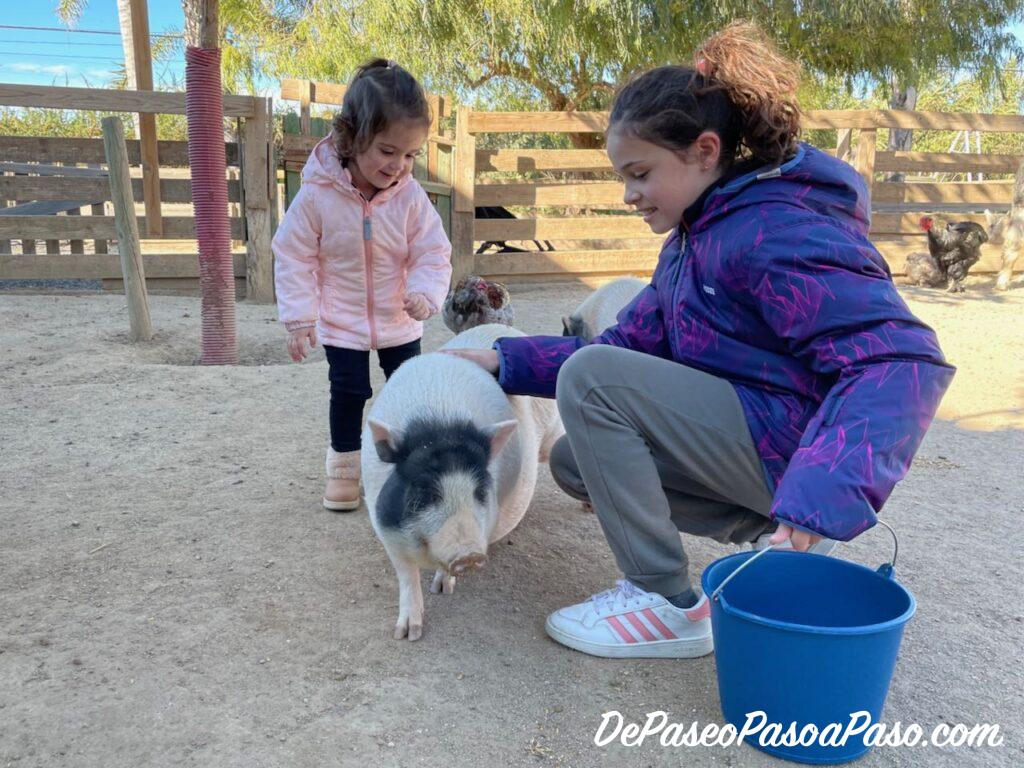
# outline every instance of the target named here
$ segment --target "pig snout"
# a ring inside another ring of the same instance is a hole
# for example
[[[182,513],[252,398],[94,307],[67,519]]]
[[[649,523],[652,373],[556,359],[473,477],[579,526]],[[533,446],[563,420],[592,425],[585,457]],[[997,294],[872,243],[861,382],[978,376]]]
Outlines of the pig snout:
[[[428,542],[429,550],[436,563],[451,575],[463,575],[480,567],[486,561],[487,541],[486,536],[469,508],[457,508]]]
[[[457,576],[462,576],[466,574],[480,569],[486,563],[487,559],[486,554],[479,552],[474,552],[458,557],[446,565],[446,570],[450,575]]]

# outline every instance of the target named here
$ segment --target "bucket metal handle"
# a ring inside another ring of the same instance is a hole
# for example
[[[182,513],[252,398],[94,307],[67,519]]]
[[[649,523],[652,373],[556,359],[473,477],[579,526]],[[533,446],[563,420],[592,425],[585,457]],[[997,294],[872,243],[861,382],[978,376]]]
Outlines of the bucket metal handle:
[[[896,533],[892,526],[879,519],[876,522],[886,528],[892,535],[894,543],[894,549],[891,562],[880,565],[876,570],[880,574],[890,579],[895,578],[894,574],[896,562],[898,554],[898,538]]]
[[[713,592],[712,597],[712,601],[718,600],[720,594],[727,584],[738,574],[752,563],[775,547],[770,544],[751,557],[746,560],[738,567],[732,571]]]
[[[756,560],[772,549],[775,545],[770,544],[746,560],[729,574],[714,591],[711,597],[712,601],[716,601],[725,587],[732,579]],[[898,538],[894,529],[887,523],[879,519],[876,522],[888,529],[894,539],[894,550],[891,562],[883,564],[876,569],[878,573],[888,578],[894,578],[894,571],[898,553]]]

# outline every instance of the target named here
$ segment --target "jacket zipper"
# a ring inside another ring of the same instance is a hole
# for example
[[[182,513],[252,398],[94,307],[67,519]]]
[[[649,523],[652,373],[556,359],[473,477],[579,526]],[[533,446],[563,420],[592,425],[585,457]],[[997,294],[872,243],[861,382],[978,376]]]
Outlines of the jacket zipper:
[[[669,317],[672,317],[676,311],[678,293],[681,287],[682,277],[685,264],[685,252],[688,240],[688,231],[681,231],[680,236],[680,249],[678,263],[673,286],[671,293],[671,304]],[[678,323],[673,322],[669,322],[668,328],[668,332],[670,344],[670,353],[675,349],[679,349],[679,338]],[[673,343],[673,336],[676,338]]]
[[[369,202],[364,199],[363,204],[364,213],[363,226],[363,233],[366,279],[366,291],[370,338],[370,349],[377,349],[377,331],[374,318],[374,303],[373,299],[374,293],[372,269],[372,225],[371,208]]]

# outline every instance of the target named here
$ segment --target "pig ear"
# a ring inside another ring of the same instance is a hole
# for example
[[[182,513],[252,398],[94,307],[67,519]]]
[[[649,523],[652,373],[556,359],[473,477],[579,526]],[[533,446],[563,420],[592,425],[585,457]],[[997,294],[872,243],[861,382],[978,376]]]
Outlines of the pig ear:
[[[508,420],[487,426],[482,429],[483,433],[490,439],[491,446],[490,451],[491,457],[496,456],[504,446],[519,424],[516,420]]]
[[[398,448],[398,437],[390,427],[384,423],[374,419],[368,419],[368,424],[379,459],[386,463],[395,463],[396,459],[395,454]]]

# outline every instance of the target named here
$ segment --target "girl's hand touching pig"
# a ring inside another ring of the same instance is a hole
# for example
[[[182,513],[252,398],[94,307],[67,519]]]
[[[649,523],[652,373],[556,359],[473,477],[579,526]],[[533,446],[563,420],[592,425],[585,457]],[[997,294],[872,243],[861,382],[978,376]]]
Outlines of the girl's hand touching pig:
[[[493,349],[445,349],[447,350],[439,350],[445,354],[462,358],[479,365],[483,369],[492,374],[497,374],[499,369],[499,364],[498,353]]]

